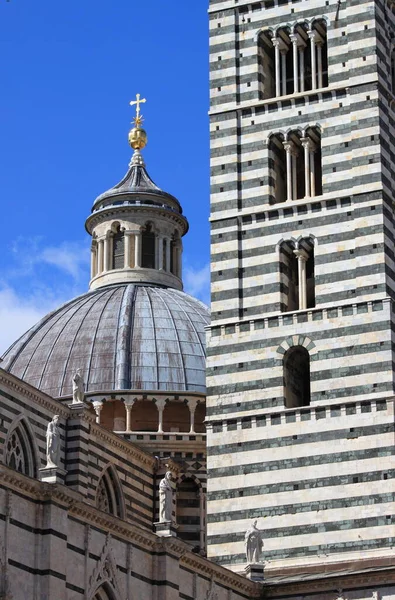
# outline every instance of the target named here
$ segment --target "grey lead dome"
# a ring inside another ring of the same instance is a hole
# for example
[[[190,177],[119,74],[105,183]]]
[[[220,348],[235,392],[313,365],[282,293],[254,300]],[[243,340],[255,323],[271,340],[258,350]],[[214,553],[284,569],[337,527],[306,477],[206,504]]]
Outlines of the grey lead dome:
[[[72,392],[72,378],[77,369],[81,368],[87,392],[125,390],[191,391],[205,393],[205,326],[209,324],[209,310],[204,304],[181,291],[144,284],[118,284],[91,291],[72,300],[48,315],[19,339],[5,354],[2,367],[54,397],[69,396]]]

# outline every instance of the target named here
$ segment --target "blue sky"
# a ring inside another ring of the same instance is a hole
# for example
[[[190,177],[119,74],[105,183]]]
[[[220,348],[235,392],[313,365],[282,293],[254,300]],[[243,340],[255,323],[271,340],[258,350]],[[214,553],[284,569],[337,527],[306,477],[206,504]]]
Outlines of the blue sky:
[[[2,207],[0,249],[0,352],[44,314],[66,300],[87,290],[89,275],[89,238],[83,227],[95,197],[119,181],[125,173],[131,154],[126,138],[134,112],[128,103],[138,92],[148,99],[143,111],[149,143],[144,153],[148,171],[158,185],[178,198],[190,223],[190,231],[184,239],[184,269],[186,290],[208,302],[209,221],[208,62],[208,25],[206,0],[8,0],[0,0],[0,142],[0,186]]]

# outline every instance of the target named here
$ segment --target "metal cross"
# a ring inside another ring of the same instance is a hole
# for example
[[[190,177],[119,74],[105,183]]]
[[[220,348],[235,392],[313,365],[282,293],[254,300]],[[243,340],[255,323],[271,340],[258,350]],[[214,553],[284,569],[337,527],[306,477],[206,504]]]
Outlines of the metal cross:
[[[136,99],[135,101],[131,101],[130,104],[132,106],[136,105],[136,119],[140,119],[140,104],[146,102],[146,99],[140,99],[140,94],[136,94]]]

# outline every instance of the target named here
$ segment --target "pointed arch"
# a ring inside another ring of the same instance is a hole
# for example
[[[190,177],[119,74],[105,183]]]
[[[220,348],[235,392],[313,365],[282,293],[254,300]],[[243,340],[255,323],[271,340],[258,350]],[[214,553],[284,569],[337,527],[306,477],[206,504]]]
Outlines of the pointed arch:
[[[100,586],[95,592],[93,598],[92,596],[92,600],[118,600],[118,599],[111,585],[107,582],[105,584],[101,585]]]
[[[121,483],[114,465],[110,464],[103,470],[97,486],[96,497],[96,505],[98,509],[113,515],[122,519],[125,517],[125,506],[123,493]]]
[[[3,460],[6,465],[25,475],[32,477],[37,477],[37,470],[39,463],[39,455],[35,440],[34,433],[28,420],[24,415],[19,415],[12,423],[8,431],[4,445]]]

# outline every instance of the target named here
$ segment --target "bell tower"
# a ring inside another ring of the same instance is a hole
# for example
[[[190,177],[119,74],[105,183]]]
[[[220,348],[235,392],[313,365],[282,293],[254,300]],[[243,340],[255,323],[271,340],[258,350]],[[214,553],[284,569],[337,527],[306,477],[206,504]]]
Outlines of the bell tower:
[[[394,553],[394,289],[394,115],[394,3],[383,0],[267,0],[263,1],[210,0],[210,75],[212,320],[208,342],[208,557],[239,572],[245,569],[244,536],[253,519],[264,532],[264,553],[267,569],[317,569],[324,563],[328,570],[345,569],[350,560],[379,565]]]

